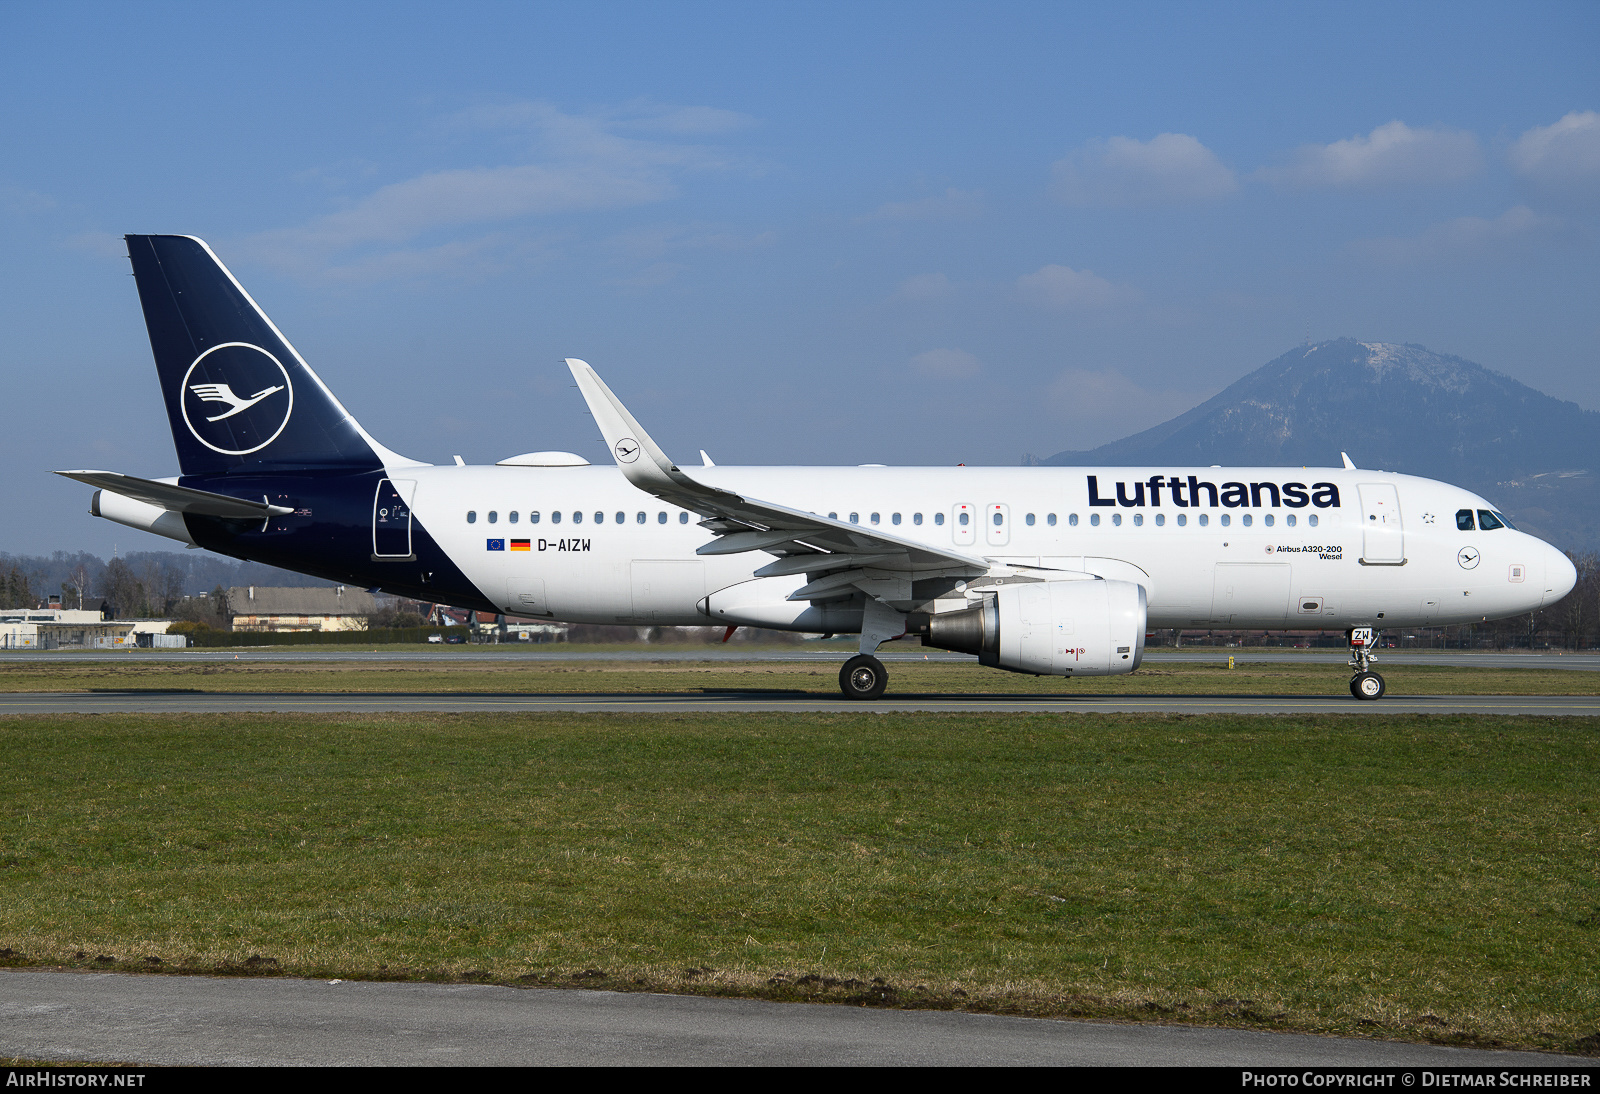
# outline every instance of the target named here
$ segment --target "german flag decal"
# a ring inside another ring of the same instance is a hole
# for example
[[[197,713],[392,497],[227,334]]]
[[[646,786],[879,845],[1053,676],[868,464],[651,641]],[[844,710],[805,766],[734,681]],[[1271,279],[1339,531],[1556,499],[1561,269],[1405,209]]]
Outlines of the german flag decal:
[[[531,541],[527,539],[514,539],[510,541],[510,551],[531,551]]]

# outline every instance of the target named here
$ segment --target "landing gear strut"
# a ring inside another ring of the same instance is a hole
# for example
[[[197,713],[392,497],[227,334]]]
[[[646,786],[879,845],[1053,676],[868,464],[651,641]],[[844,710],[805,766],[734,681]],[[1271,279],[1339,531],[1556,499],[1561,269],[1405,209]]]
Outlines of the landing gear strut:
[[[874,656],[863,654],[852,658],[845,663],[839,674],[840,686],[845,698],[859,700],[876,700],[883,694],[887,681],[886,671],[882,663]]]
[[[1376,644],[1377,632],[1373,627],[1355,627],[1346,632],[1351,656],[1349,664],[1354,671],[1350,684],[1350,690],[1353,697],[1359,700],[1377,700],[1385,694],[1386,686],[1383,677],[1369,668],[1375,658],[1372,651]]]

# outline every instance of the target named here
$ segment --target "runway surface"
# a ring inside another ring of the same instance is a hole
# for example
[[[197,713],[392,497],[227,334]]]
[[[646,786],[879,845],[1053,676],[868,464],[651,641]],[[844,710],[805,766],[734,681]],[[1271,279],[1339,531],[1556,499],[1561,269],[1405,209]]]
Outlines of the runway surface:
[[[687,662],[842,663],[856,652],[853,642],[822,645],[748,648],[735,645],[665,645],[591,651],[575,650],[559,645],[491,645],[427,649],[320,649],[316,647],[249,647],[221,649],[81,651],[0,651],[0,662],[153,661],[182,664],[194,661],[249,661],[282,662],[310,661],[459,662],[471,660],[569,662]],[[1600,671],[1600,651],[1480,652],[1382,650],[1377,655],[1378,666],[1416,665],[1584,671]],[[1349,658],[1342,649],[1302,650],[1268,647],[1212,647],[1177,649],[1158,647],[1146,649],[1145,663],[1225,664],[1230,655],[1240,664],[1277,663],[1344,665]],[[974,656],[889,643],[876,654],[884,663],[927,659],[945,663],[976,662]]]
[[[533,694],[501,693],[249,693],[209,694],[180,692],[0,693],[0,714],[217,713],[269,712],[338,713],[584,712],[589,713],[888,713],[892,712],[1076,714],[1099,713],[1223,714],[1469,714],[1561,716],[1600,716],[1600,696],[1391,696],[1377,702],[1362,702],[1346,696],[1062,695],[889,695],[871,704],[804,693],[733,689],[718,691],[654,694],[623,693]]]
[[[871,1066],[1049,1065],[1262,1067],[1593,1068],[1595,1061],[1586,1058],[1170,1025],[1140,1025],[1013,1018],[971,1014],[590,991],[508,987],[0,970],[0,1056],[171,1065],[306,1065]]]

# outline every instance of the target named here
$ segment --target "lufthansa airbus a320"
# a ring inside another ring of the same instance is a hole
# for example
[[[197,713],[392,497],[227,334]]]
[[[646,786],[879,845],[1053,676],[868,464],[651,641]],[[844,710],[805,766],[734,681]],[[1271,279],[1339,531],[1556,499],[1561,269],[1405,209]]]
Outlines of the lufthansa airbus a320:
[[[1357,469],[1220,468],[737,467],[676,465],[586,362],[566,361],[616,461],[599,467],[567,452],[530,452],[487,466],[436,466],[399,456],[366,433],[203,241],[188,236],[126,236],[181,472],[155,481],[93,469],[59,472],[97,488],[89,511],[103,518],[227,555],[387,592],[487,612],[602,624],[747,626],[860,635],[859,651],[839,672],[844,696],[868,701],[882,695],[888,677],[875,652],[882,643],[914,634],[927,646],[975,654],[983,664],[1020,673],[1090,677],[1134,672],[1149,628],[1340,629],[1350,640],[1353,696],[1377,700],[1385,683],[1369,664],[1379,630],[1491,620],[1552,605],[1575,586],[1575,568],[1558,549],[1516,529],[1490,501],[1445,482]]]

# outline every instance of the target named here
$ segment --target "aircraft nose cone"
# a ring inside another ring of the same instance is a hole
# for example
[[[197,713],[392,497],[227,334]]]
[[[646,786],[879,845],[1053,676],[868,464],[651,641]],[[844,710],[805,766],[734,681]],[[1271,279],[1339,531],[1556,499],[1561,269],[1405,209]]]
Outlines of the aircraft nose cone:
[[[1542,604],[1546,607],[1557,602],[1567,595],[1576,586],[1577,574],[1573,562],[1562,552],[1552,546],[1546,545],[1545,592]]]

